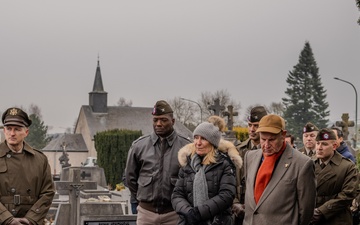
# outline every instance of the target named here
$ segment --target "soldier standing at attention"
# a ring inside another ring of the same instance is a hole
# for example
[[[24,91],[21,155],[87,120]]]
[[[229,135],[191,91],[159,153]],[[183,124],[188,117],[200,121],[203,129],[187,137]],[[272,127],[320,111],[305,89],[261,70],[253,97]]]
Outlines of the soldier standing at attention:
[[[299,149],[299,151],[308,156],[311,157],[315,156],[316,146],[316,137],[318,133],[319,129],[313,124],[309,122],[304,126],[303,131],[303,142],[304,146],[303,147]]]
[[[9,225],[42,225],[48,211],[51,205],[55,192],[50,169],[47,157],[41,151],[34,149],[24,141],[29,132],[29,127],[32,122],[24,111],[18,108],[9,108],[2,114],[2,122],[4,126],[5,141],[0,144],[0,224]]]
[[[317,183],[316,189],[317,193],[316,201],[316,205],[311,223],[313,225],[351,225],[353,221],[352,214],[350,208],[351,204],[357,193],[357,188],[359,183],[358,172],[354,163],[347,158],[342,157],[342,155],[336,151],[337,144],[336,142],[337,138],[335,133],[329,128],[322,128],[319,132],[316,138],[316,149],[315,172]]]

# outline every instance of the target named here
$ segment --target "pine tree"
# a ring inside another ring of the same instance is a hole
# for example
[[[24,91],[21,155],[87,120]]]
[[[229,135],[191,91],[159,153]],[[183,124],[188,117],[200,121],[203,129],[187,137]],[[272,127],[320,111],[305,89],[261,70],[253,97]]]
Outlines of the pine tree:
[[[298,64],[295,65],[292,71],[290,71],[286,80],[289,86],[284,93],[289,97],[282,99],[285,107],[284,116],[287,123],[286,125],[288,132],[297,137],[301,138],[302,134],[302,128],[307,122],[311,122],[320,128],[326,127],[328,121],[329,111],[327,110],[329,105],[326,101],[326,91],[322,85],[319,71],[311,48],[309,42],[306,42],[304,47],[300,54]]]
[[[48,128],[40,118],[37,114],[32,114],[28,117],[32,120],[32,124],[29,128],[29,133],[25,140],[29,144],[34,148],[38,149],[42,149],[43,148],[47,145],[50,140],[47,136],[47,132]]]

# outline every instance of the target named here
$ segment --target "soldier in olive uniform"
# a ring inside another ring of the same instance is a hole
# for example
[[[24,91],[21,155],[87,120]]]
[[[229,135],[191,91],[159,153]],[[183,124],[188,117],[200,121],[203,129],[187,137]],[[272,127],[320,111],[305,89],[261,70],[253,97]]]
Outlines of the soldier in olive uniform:
[[[50,207],[55,192],[49,164],[46,156],[41,151],[34,149],[24,141],[29,132],[28,128],[32,122],[24,111],[18,108],[10,108],[2,114],[2,122],[4,126],[5,141],[0,144],[0,224],[9,225],[19,225],[23,224],[30,225],[38,225],[42,224]]]
[[[316,138],[316,148],[315,173],[317,181],[317,191],[316,206],[311,224],[318,225],[352,225],[352,215],[350,209],[351,204],[353,199],[356,197],[359,180],[357,170],[354,164],[348,159],[341,156],[336,150],[336,135],[330,128],[322,128],[319,132]]]
[[[308,156],[312,158],[316,157],[315,156],[316,146],[316,137],[318,133],[319,129],[315,125],[310,122],[309,122],[304,126],[303,131],[303,142],[304,146],[303,147],[299,149],[299,151]]]
[[[168,103],[164,99],[156,102],[152,112],[153,118],[153,133],[143,136],[134,141],[128,153],[125,175],[126,181],[133,197],[134,195],[139,203],[138,209],[136,225],[152,225],[156,224],[167,225],[172,225],[177,224],[179,217],[172,207],[171,196],[177,180],[180,167],[178,161],[178,151],[185,145],[192,142],[190,140],[177,133],[174,129],[175,118],[173,116],[173,111]]]
[[[260,142],[260,138],[259,133],[256,132],[258,128],[260,119],[268,114],[266,110],[263,106],[257,106],[252,108],[248,117],[248,128],[249,138],[238,145],[236,147],[238,150],[242,159],[244,159],[245,153],[250,150],[261,149]],[[233,204],[232,209],[233,213],[235,217],[235,225],[240,225],[243,223],[244,211],[245,186],[244,173],[243,166],[242,168],[236,170],[236,197]]]

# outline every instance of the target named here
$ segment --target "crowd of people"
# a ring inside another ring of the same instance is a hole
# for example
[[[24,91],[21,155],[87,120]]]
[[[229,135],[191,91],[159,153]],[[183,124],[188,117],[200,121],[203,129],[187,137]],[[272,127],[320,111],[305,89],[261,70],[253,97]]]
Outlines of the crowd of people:
[[[354,157],[346,146],[341,131],[333,127],[320,129],[309,121],[303,128],[303,147],[298,149],[294,143],[294,137],[287,133],[284,119],[280,116],[267,113],[264,107],[258,106],[252,109],[248,118],[248,128],[249,138],[241,143],[235,143],[222,139],[225,123],[221,117],[213,116],[195,128],[192,141],[178,134],[173,128],[175,122],[173,111],[168,103],[162,100],[156,103],[152,112],[154,132],[135,141],[129,151],[127,160],[125,176],[131,193],[137,200],[137,225],[159,224],[166,225],[221,225],[271,225],[275,224],[288,225],[337,225],[359,224],[354,220],[359,204],[359,177]]]
[[[344,141],[342,131],[334,127],[320,129],[310,121],[303,126],[303,147],[298,149],[294,144],[294,137],[287,133],[284,119],[280,116],[267,113],[264,107],[258,106],[252,109],[248,118],[248,126],[249,138],[243,142],[235,144],[223,138],[226,125],[224,120],[218,116],[212,116],[197,126],[193,132],[193,140],[183,136],[174,129],[175,120],[172,109],[166,101],[158,100],[152,111],[153,132],[134,141],[128,153],[124,179],[131,193],[133,210],[137,215],[137,225],[159,224],[164,225],[271,225],[275,224],[288,225],[358,225],[359,195],[359,176],[355,158]],[[0,144],[0,224],[9,225],[38,225],[42,224],[49,209],[55,192],[47,157],[40,151],[32,148],[24,140],[28,133],[32,122],[25,111],[18,108],[10,108],[2,114],[2,122],[4,126],[5,141]]]

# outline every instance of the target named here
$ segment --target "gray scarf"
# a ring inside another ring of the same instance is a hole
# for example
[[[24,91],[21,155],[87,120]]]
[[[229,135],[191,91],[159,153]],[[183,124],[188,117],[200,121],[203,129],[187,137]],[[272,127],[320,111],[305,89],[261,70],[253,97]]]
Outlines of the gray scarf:
[[[205,175],[205,170],[204,172],[206,165],[201,164],[202,160],[200,156],[196,154],[194,154],[191,159],[191,161],[190,165],[196,173],[194,178],[193,185],[193,195],[194,207],[204,204],[205,201],[209,199],[208,194],[208,188]]]

